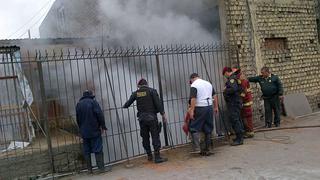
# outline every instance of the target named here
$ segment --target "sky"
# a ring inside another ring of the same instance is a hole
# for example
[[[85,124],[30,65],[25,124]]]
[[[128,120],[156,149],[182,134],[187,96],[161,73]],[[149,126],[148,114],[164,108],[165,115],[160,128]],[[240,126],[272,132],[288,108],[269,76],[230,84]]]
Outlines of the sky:
[[[39,37],[39,31],[38,29],[42,21],[49,10],[51,6],[55,0],[0,0],[1,4],[0,9],[0,39],[10,39],[25,38],[29,37],[27,32],[29,28],[31,32],[31,37],[34,38]]]

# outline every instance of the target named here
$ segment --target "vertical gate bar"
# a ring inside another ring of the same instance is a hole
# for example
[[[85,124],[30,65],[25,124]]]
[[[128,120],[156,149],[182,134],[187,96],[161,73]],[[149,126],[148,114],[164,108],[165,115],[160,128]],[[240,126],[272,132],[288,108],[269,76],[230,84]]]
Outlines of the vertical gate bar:
[[[5,131],[5,127],[3,123],[5,119],[4,120],[3,110],[2,106],[0,104],[0,116],[3,117],[2,119],[2,123],[0,125],[1,135],[0,133],[1,138],[3,138],[5,146],[7,144],[6,139]],[[1,55],[0,68],[1,70],[3,65],[4,68],[4,64],[2,64],[4,61],[4,54],[0,54]],[[0,160],[5,159],[6,159],[6,158],[2,156],[0,159]],[[0,83],[0,88],[2,88],[2,83]],[[2,72],[1,74],[2,70],[0,73],[0,76],[2,76]],[[1,173],[2,171],[2,170],[0,171]],[[0,177],[1,179],[1,175]]]
[[[152,56],[149,56],[150,60],[149,60],[151,68],[151,76],[153,84],[155,82],[154,69],[153,65],[152,61],[153,63],[152,58],[153,60]],[[157,46],[158,47],[154,47],[154,49],[157,53],[159,51],[159,47]],[[152,85],[155,86],[155,84]]]
[[[114,129],[112,121],[113,117],[112,119],[111,108],[110,97],[109,93],[110,94],[108,86],[108,79],[107,74],[108,68],[106,60],[107,56],[103,55],[102,57],[104,69],[104,78],[106,82],[105,81],[106,90],[107,100],[106,98],[107,102],[108,110],[106,111],[109,111],[109,117],[111,129],[111,135],[113,147],[113,151],[115,160],[116,160],[117,154],[116,154],[114,134]],[[111,162],[111,159],[109,159],[109,162]]]
[[[122,130],[122,137],[125,137],[121,139],[126,142],[124,142],[125,147],[124,148],[127,155],[127,158],[129,158],[129,152],[128,141],[126,133],[126,127],[124,119],[124,113],[123,109],[115,106],[116,111],[118,112],[117,115],[119,118],[119,111],[121,112],[122,122],[123,125]],[[116,65],[116,72],[115,70],[116,75],[117,79],[116,77],[118,88],[120,102],[123,102],[122,95],[120,79],[119,66],[119,61],[123,60],[123,57],[128,55],[124,54],[126,55],[120,57],[115,61]],[[114,92],[116,91],[115,88],[114,84],[113,86]],[[120,122],[120,117],[119,120]],[[121,107],[121,105],[119,106]],[[125,82],[124,83],[125,85]]]
[[[6,64],[7,66],[9,65],[8,62],[8,54],[5,54],[4,56],[3,54],[4,60],[3,59],[4,65],[4,75],[2,76],[7,76]],[[12,119],[10,115],[8,119],[8,116],[6,115],[7,111],[4,107],[5,120],[6,119],[5,129],[8,129],[9,131],[9,125],[8,121],[12,122]],[[4,85],[7,92],[7,97],[4,98],[7,98],[9,107],[10,107],[10,103],[9,105],[10,100],[10,96],[9,91],[10,93],[8,86],[8,81],[9,80],[5,79],[5,85]],[[9,158],[9,154],[6,150],[6,156],[8,160]],[[6,145],[7,143],[7,139],[5,139],[6,141]],[[4,61],[5,59],[6,61],[6,62]]]
[[[165,74],[164,78],[164,81],[167,82],[167,78],[166,73],[167,75],[166,66],[168,64],[165,64],[165,60],[168,60],[168,57],[169,49],[167,45],[164,47],[165,49],[163,53],[163,49],[161,55],[162,61],[162,68],[164,69],[162,69],[164,76]],[[163,96],[163,106],[166,101],[166,106],[168,111],[166,113],[167,117],[169,118],[170,115],[168,99],[168,95],[169,89],[168,91],[168,86],[164,86],[165,90],[164,90],[166,93],[166,98],[165,100]],[[159,56],[159,52],[157,50],[157,52]],[[156,62],[156,68],[158,67]],[[160,60],[159,59],[159,64],[160,64]],[[161,68],[160,71],[161,73]],[[160,65],[159,66],[161,67]],[[157,76],[158,78],[158,75]],[[163,89],[162,90],[163,92]],[[168,124],[167,125],[168,127]],[[169,125],[170,127],[170,124]]]
[[[164,107],[163,98],[163,92],[161,79],[160,64],[159,56],[160,55],[156,54],[156,60],[157,72],[159,87],[159,94],[162,106]],[[168,146],[169,145],[168,141],[167,130],[167,123],[165,123],[163,124],[164,134],[165,146]]]
[[[135,74],[135,81],[137,81],[137,74],[135,73],[136,71],[136,64],[135,66],[136,57],[134,56],[132,60],[129,59],[128,62],[128,66],[130,77],[129,75],[130,83],[130,92],[132,92],[134,86],[132,82],[134,78],[132,78],[131,74]],[[137,145],[138,149],[138,153],[139,155],[142,154],[140,150],[141,148],[139,140],[139,132],[138,134],[139,129],[138,129],[136,116],[133,117],[134,121],[135,128],[136,134],[136,141],[138,142],[136,142],[138,146]],[[133,113],[136,114],[136,111],[134,107],[133,109]],[[130,65],[131,60],[133,63],[133,65],[134,66]],[[131,71],[131,67],[133,67],[133,71],[132,73]],[[126,98],[127,99],[128,99],[127,95]],[[140,49],[137,50],[140,51]]]
[[[184,78],[184,82],[187,83],[185,86],[186,97],[185,98],[186,110],[188,110],[189,105],[188,101],[189,97],[188,91],[189,93],[189,80],[190,68],[189,59],[189,55],[186,51],[185,56],[185,60],[183,60],[185,66],[184,67],[184,71],[185,69],[184,73],[185,77]],[[184,143],[187,143],[188,141],[188,137],[186,136],[185,135]],[[187,52],[189,47],[188,48],[187,44],[186,46]]]
[[[14,126],[14,120],[12,120],[12,115],[10,115],[12,110],[11,107],[13,107],[10,100],[12,98],[11,92],[12,94],[11,90],[9,90],[10,83],[8,83],[8,79],[5,79],[5,81],[7,93],[8,107],[10,107],[6,110],[5,111],[6,119],[7,117],[7,112],[9,115],[9,119],[10,123],[6,125],[9,127],[7,128],[9,128],[11,124],[12,131],[12,136],[14,143],[14,147],[15,145],[14,128],[12,126]],[[9,62],[9,56],[10,58],[11,54],[6,54],[7,65],[7,69],[5,65],[4,68],[4,76],[10,76],[10,64],[14,63],[13,62]],[[15,148],[14,153],[14,155],[17,156],[17,151]],[[9,158],[9,154],[7,154],[8,159]]]
[[[41,115],[44,121],[43,122],[44,127],[46,134],[46,139],[48,147],[48,151],[49,159],[50,160],[52,173],[55,173],[54,159],[52,149],[52,144],[51,140],[50,131],[48,125],[48,113],[46,99],[45,91],[45,87],[43,75],[43,71],[42,67],[41,56],[37,57],[39,58],[37,62],[39,78],[40,88],[41,100],[42,104],[42,108]]]
[[[58,127],[61,126],[59,118],[61,118],[60,114],[61,112],[60,107],[56,107],[56,102],[62,102],[61,96],[60,83],[59,85],[60,79],[59,77],[60,75],[58,71],[59,68],[57,63],[59,63],[59,61],[60,60],[56,59],[55,54],[51,59],[54,63],[55,78],[57,85],[57,91],[58,95],[57,100],[54,96],[53,101],[53,109],[55,113],[54,114],[55,117],[54,118],[56,122]],[[60,150],[59,137],[56,137],[55,139],[57,147],[57,151],[59,152]],[[63,59],[63,54],[61,49],[60,59]],[[61,121],[62,125],[64,123],[63,121],[65,120],[61,120],[62,122]],[[49,62],[49,59],[46,60]],[[55,128],[54,130],[56,130]]]
[[[134,147],[133,138],[131,133],[133,133],[131,125],[131,119],[129,111],[127,111],[128,119],[129,131],[131,143],[132,155],[135,156],[135,151]],[[124,60],[125,60],[123,56],[121,58],[122,71],[122,75],[124,82],[124,88],[126,91],[124,92],[127,92],[128,89],[127,84],[126,72],[125,71],[126,69],[124,64]],[[127,99],[128,99],[128,97],[127,93],[125,93],[124,98]],[[130,61],[130,57],[126,57],[126,60],[129,61]],[[124,119],[125,115],[123,112],[123,117]],[[123,102],[122,99],[121,102]],[[128,68],[130,68],[129,66]],[[120,85],[119,86],[120,88]]]
[[[76,71],[78,70],[73,71],[73,67],[74,69],[76,65],[78,64],[73,62],[77,61],[76,62],[78,61],[77,56],[77,50],[74,50],[74,54],[73,58],[69,57],[67,60],[69,61],[70,74],[71,82],[71,89],[73,101],[73,104],[75,107],[77,103],[76,98],[75,86],[76,82],[73,81],[75,81],[74,77],[74,73],[78,72]],[[80,150],[82,147],[82,145],[80,141],[80,138],[76,138],[75,140],[77,145],[79,148]],[[75,165],[76,170],[79,170],[81,167],[81,165],[78,165],[76,162]],[[75,121],[77,129],[78,131],[78,127],[76,122]],[[74,132],[75,134],[77,133],[75,132]]]
[[[115,94],[115,86],[114,69],[117,67],[113,67],[114,63],[117,63],[119,56],[119,55],[118,55],[114,58],[114,62],[112,62],[113,59],[110,58],[110,72],[109,74],[107,70],[107,79],[110,87],[111,97],[113,102],[114,108],[112,109],[116,112],[115,113],[117,119],[117,123],[118,137],[120,148],[120,155],[121,159],[125,159],[123,157],[123,148],[126,148],[126,144],[125,147],[122,147],[121,139],[124,142],[122,143],[127,143],[123,140],[122,139],[122,133],[123,133],[121,125],[119,115],[118,117],[118,112],[116,103]],[[122,50],[120,50],[120,56],[122,55]]]
[[[28,80],[31,91],[31,92],[35,92],[34,87],[33,78],[34,80],[32,73],[30,72],[34,72],[32,70],[32,66],[31,62],[30,53],[31,52],[27,51],[27,55],[26,60],[28,64],[28,71],[26,72],[25,73]],[[32,144],[31,146],[30,144],[31,154],[35,153],[34,152],[34,145]],[[30,105],[29,107],[29,111],[32,111],[29,113],[33,114],[34,113]],[[33,104],[36,104],[36,102],[34,99]],[[29,117],[30,119],[32,118],[30,117]],[[28,77],[29,75],[29,79]],[[36,119],[35,121],[37,121]]]
[[[13,104],[13,108],[12,109],[10,108],[14,115],[16,112],[18,115],[13,117],[14,121],[13,121],[15,128],[18,128],[19,126],[19,130],[17,133],[19,137],[19,134],[21,139],[22,137],[20,130],[21,132],[21,124],[20,113],[19,104],[18,95],[17,84],[15,83],[20,83],[17,80],[17,78],[14,78],[13,81],[14,92],[12,92],[14,95],[15,103],[17,104]],[[13,71],[9,74],[16,77],[15,71],[15,67],[13,66],[17,63],[15,61],[14,63],[13,56],[14,56],[13,53],[15,52],[11,51],[10,53],[11,71]],[[17,151],[15,148],[15,152],[16,156],[18,156]],[[18,119],[15,118],[18,117]],[[15,140],[14,143],[15,145]]]
[[[173,92],[177,94],[175,95],[178,96],[178,90],[177,83],[175,83],[174,86],[174,88],[172,88],[171,99],[172,105],[173,117],[177,116],[176,115],[176,110],[175,106],[177,102],[177,101],[173,95]],[[171,75],[170,73],[169,72],[170,77],[172,75],[172,76],[176,78],[176,72],[174,68],[175,67],[176,67],[175,61],[176,61],[175,55],[177,54],[173,53],[171,55],[172,62],[172,66],[169,67],[172,68],[173,71]],[[176,119],[173,123],[174,128],[175,132],[175,140],[178,145],[178,131]],[[176,44],[175,47],[174,46],[176,52],[178,51],[178,47]],[[171,130],[169,133],[171,132],[171,134],[168,135],[171,136],[172,136],[172,134]],[[170,137],[170,139],[171,141],[173,137]],[[173,129],[172,127],[171,129]],[[170,129],[170,126],[169,127]]]
[[[64,80],[65,92],[65,96],[67,107],[67,109],[70,109],[69,95],[68,90],[70,87],[66,87],[70,85],[67,82],[66,66],[65,65],[68,61],[70,58],[70,52],[68,48],[68,54],[66,58],[63,58],[62,62],[60,63],[62,63],[63,73]],[[70,115],[66,115],[68,116],[64,118],[69,121],[72,125],[73,126],[74,124],[72,118],[72,116]],[[70,153],[70,151],[69,150],[67,150],[68,153],[67,156],[69,162],[69,154],[71,154],[75,155],[73,150],[72,148]],[[72,137],[71,141],[72,147],[73,148],[73,143],[74,145],[73,139]],[[68,163],[68,167],[70,171],[70,163]],[[74,167],[75,169],[73,170],[76,170],[76,165]],[[70,78],[70,77],[71,76],[67,77]],[[69,70],[68,72],[70,72]]]
[[[21,132],[22,129],[21,114],[18,97],[17,83],[19,83],[18,78],[14,78],[13,81],[14,90],[14,94],[16,106],[15,108],[18,108],[13,111],[14,115],[16,112],[17,114],[14,118],[14,123],[17,124],[16,127],[19,127],[19,132],[17,132],[18,136],[23,139],[23,136]],[[14,52],[11,52],[10,56],[11,66],[12,74],[10,74],[10,75],[18,77],[18,76],[15,72],[15,65],[19,65],[18,64],[17,62],[14,62],[13,55],[14,57]],[[18,119],[15,118],[17,117]]]
[[[52,68],[50,63],[52,63],[46,59],[46,61],[42,60],[41,65],[42,68],[42,64],[47,67],[46,68],[48,74],[46,74],[48,79],[45,79],[49,82],[47,82],[49,85],[49,89],[53,89],[53,72],[51,72],[51,68]],[[44,121],[42,116],[42,112],[40,112],[41,121],[41,125],[44,126],[43,121]],[[43,72],[43,68],[40,70],[42,71],[42,75],[41,77],[43,78],[45,76]],[[43,103],[41,101],[39,105],[43,107]],[[40,51],[39,53],[39,57],[38,58],[42,57],[41,56]],[[39,82],[41,81],[39,75]],[[45,133],[47,133],[47,132],[44,128]],[[41,144],[39,141],[39,145],[41,146]]]
[[[183,109],[179,109],[182,108],[183,108],[183,83],[180,78],[182,78],[186,76],[182,75],[184,76],[182,77],[181,70],[178,71],[179,83],[179,88],[181,95],[179,98],[178,92],[177,95],[178,95],[177,100],[178,108],[177,106],[178,111],[178,115],[179,119],[177,123],[178,123],[178,127],[181,127],[181,119],[183,119],[184,115],[183,113]],[[183,67],[183,64],[181,67],[180,62],[182,59],[183,61],[183,52],[182,50],[184,46],[180,45],[180,51],[181,49],[182,53],[181,54],[177,54],[177,60],[178,68]],[[180,136],[181,144],[183,143],[183,135],[181,129],[182,128],[178,128],[180,133],[179,132]],[[181,116],[182,118],[180,119]],[[177,143],[178,145],[178,142]]]

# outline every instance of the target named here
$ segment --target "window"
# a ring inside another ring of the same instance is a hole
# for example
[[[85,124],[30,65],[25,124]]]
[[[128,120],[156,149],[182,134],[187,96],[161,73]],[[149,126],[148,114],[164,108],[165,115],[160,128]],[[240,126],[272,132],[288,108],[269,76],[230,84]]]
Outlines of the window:
[[[287,42],[287,38],[266,38],[264,42],[264,45],[265,49],[269,50],[273,50],[277,51],[282,50],[286,50],[288,49]]]
[[[58,26],[60,30],[60,31],[64,32],[66,29],[66,22],[65,15],[65,11],[63,6],[62,5],[59,9],[58,7],[57,14]]]

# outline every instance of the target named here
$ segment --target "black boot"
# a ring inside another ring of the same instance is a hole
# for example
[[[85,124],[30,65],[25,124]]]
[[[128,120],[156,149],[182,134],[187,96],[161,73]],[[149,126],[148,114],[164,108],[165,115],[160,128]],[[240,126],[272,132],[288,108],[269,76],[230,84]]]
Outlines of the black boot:
[[[244,144],[243,143],[243,137],[242,133],[239,133],[235,136],[237,136],[235,140],[231,145],[232,146],[236,146]]]
[[[204,144],[204,148],[201,153],[202,156],[209,156],[213,154],[210,150],[210,146],[213,146],[213,144],[211,140],[211,136],[210,134],[206,134],[205,137]]]
[[[86,157],[85,155],[85,160],[87,165],[88,173],[91,174],[93,173],[92,169],[91,160],[91,155],[87,155]]]
[[[103,152],[99,152],[101,153],[97,153],[95,154],[96,160],[96,161],[98,168],[99,173],[101,173],[106,172],[111,170],[111,168],[109,165],[106,169],[104,163],[104,157]]]
[[[153,157],[152,153],[148,153],[147,155],[148,159],[148,161],[153,161]]]
[[[271,128],[272,127],[271,123],[266,123],[265,128]]]
[[[206,146],[205,137],[202,139],[201,137],[200,142],[200,155],[205,156],[206,148]]]
[[[155,151],[154,154],[155,159],[154,160],[155,163],[162,163],[168,161],[168,159],[167,158],[163,158],[160,156],[160,152],[159,151]]]
[[[199,154],[201,152],[200,149],[200,134],[198,133],[192,133],[192,151],[189,153],[194,154]]]

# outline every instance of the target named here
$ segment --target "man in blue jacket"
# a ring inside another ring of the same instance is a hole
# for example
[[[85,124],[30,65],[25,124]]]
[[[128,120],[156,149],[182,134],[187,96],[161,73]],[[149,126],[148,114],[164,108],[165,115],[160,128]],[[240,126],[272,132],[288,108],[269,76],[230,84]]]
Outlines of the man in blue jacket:
[[[91,157],[91,153],[95,153],[96,162],[100,172],[105,172],[103,151],[102,140],[101,134],[107,130],[105,123],[104,115],[97,101],[96,101],[92,91],[86,90],[83,94],[83,96],[77,104],[76,109],[76,118],[78,126],[80,130],[80,133],[83,139],[84,156],[86,160],[87,166],[89,173],[92,173]],[[112,169],[107,169],[108,171]]]

